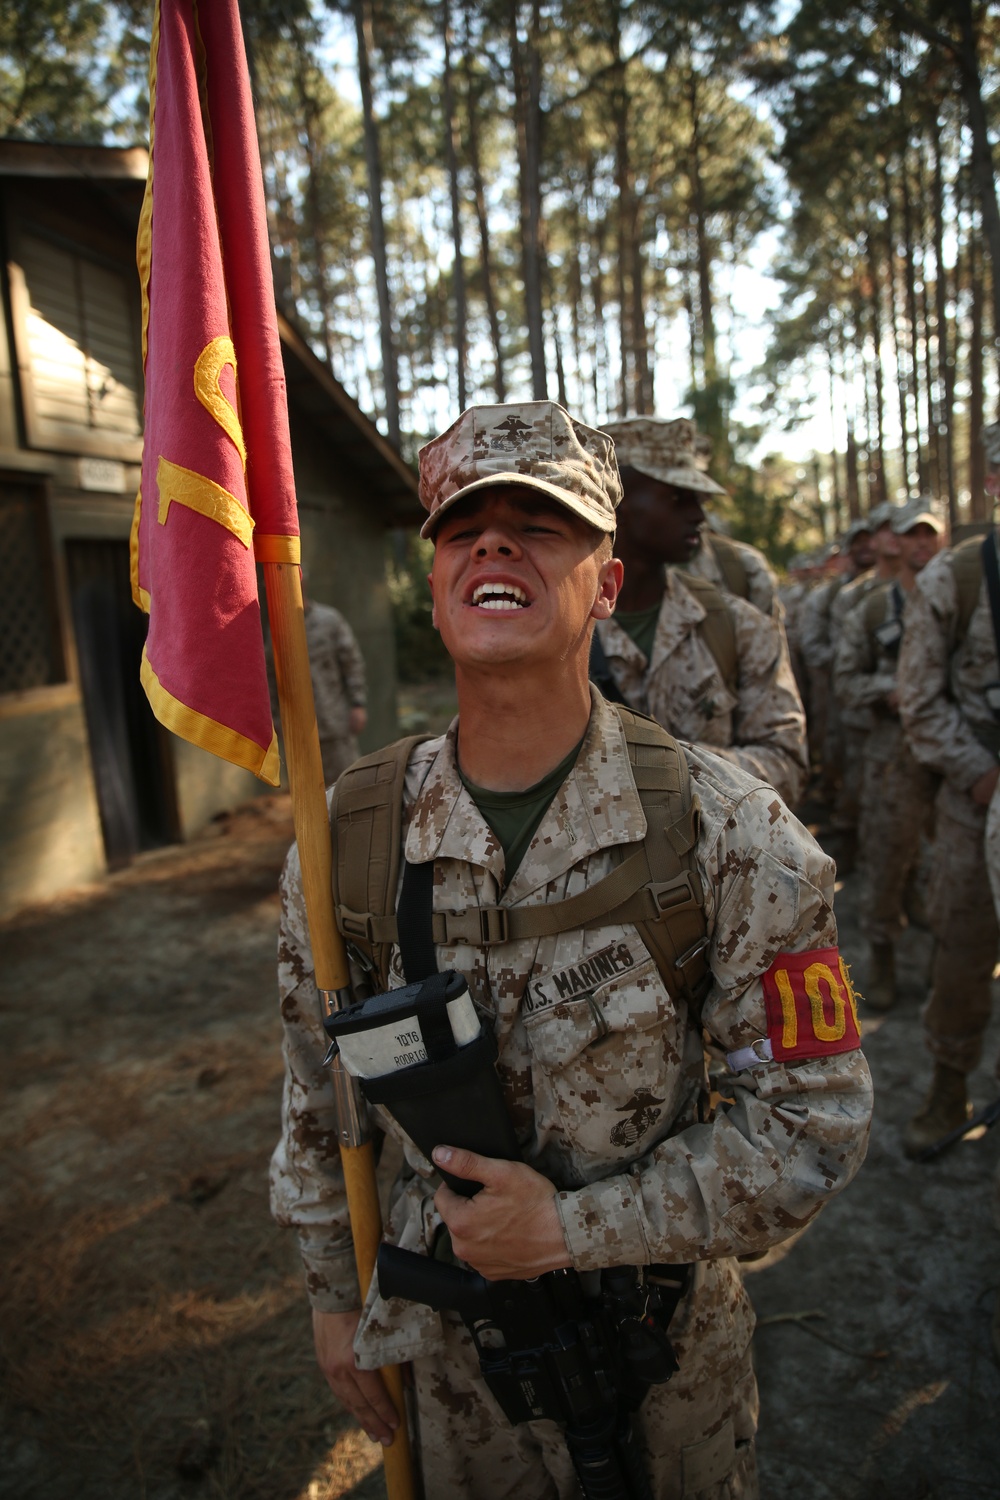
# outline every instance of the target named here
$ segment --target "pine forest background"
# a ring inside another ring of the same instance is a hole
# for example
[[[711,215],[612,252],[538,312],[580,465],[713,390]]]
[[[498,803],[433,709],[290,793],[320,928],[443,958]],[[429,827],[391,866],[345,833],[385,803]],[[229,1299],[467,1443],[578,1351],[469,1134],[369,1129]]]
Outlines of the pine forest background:
[[[711,471],[728,486],[723,521],[781,565],[884,498],[935,494],[955,525],[989,517],[982,425],[999,417],[1000,237],[992,141],[1000,114],[997,8],[973,0],[837,0],[735,5],[668,0],[241,0],[265,171],[278,297],[337,376],[407,457],[472,401],[554,397],[591,423],[627,412],[692,413],[712,443]],[[150,6],[130,0],[6,0],[0,11],[0,136],[123,144],[146,139]],[[400,608],[419,610],[403,555],[396,581]],[[776,307],[761,307],[762,268],[781,288]],[[826,432],[824,450],[803,453],[798,431]],[[753,365],[741,353],[749,327],[760,329]]]

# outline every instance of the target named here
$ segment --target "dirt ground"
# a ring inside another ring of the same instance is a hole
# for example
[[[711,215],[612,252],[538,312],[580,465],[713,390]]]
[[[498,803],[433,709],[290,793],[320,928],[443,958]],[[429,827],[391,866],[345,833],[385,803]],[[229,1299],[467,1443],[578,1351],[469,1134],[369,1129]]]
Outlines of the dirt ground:
[[[384,1494],[377,1450],[337,1408],[316,1373],[294,1246],[267,1217],[266,1168],[277,1130],[281,1072],[274,975],[277,874],[291,833],[287,798],[273,795],[218,821],[205,837],[12,919],[1,927],[0,1132],[5,1170],[0,1178],[1,1495],[17,1500],[371,1500]],[[925,1167],[905,1162],[899,1132],[927,1079],[917,1019],[931,941],[913,929],[903,942],[903,998],[897,1011],[866,1023],[866,1045],[879,1093],[869,1161],[854,1184],[777,1263],[750,1271],[748,1282],[761,1322],[754,1342],[762,1396],[760,1459],[765,1500],[961,1500],[1000,1495],[996,1432],[1000,1378],[989,1343],[989,1321],[1000,1278],[1000,1238],[992,1222],[992,1181],[1000,1148],[1000,1129]],[[840,894],[843,946],[864,989],[853,878]],[[978,1104],[992,1098],[1000,1025],[995,1024],[973,1088]]]

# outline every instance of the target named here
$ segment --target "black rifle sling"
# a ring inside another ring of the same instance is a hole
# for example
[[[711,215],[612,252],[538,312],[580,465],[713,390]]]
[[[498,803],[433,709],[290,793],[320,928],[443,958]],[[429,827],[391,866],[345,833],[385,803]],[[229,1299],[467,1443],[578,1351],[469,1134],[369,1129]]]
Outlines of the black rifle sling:
[[[404,860],[403,875],[396,915],[400,956],[404,975],[407,985],[425,979],[438,972],[432,923],[434,876],[434,861],[414,865]]]
[[[982,546],[982,566],[986,581],[993,629],[998,659],[1000,663],[1000,565],[998,561],[996,541],[992,531],[984,540]]]
[[[581,928],[635,925],[673,996],[684,997],[697,1015],[711,980],[706,954],[708,939],[702,886],[693,861],[700,819],[686,758],[675,740],[651,719],[616,704],[647,825],[644,841],[619,849],[619,862],[601,881],[562,901],[521,906],[478,906],[459,911],[430,911],[432,945],[488,947],[496,944],[551,936]],[[337,922],[344,936],[368,959],[387,988],[390,948],[402,938],[395,910],[402,836],[402,795],[406,764],[419,737],[390,746],[353,764],[338,781],[331,808],[335,845],[335,895]],[[423,903],[420,918],[404,918],[415,978],[427,952],[425,926],[433,892],[433,864],[425,887],[414,886],[414,906]]]

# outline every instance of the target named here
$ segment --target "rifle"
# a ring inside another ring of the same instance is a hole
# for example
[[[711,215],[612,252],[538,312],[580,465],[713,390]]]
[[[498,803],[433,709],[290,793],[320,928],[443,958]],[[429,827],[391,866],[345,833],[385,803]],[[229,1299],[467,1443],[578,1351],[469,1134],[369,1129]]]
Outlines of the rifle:
[[[978,1127],[984,1127],[987,1131],[1000,1121],[1000,1097],[973,1115],[964,1123],[950,1132],[939,1140],[924,1148],[916,1156],[917,1161],[926,1162],[934,1159]]]
[[[475,1272],[383,1243],[377,1257],[378,1286],[383,1298],[399,1297],[459,1313],[471,1335],[487,1385],[512,1424],[548,1417],[561,1425],[585,1500],[653,1500],[631,1420],[651,1385],[667,1381],[678,1367],[666,1328],[688,1284],[688,1266],[617,1267],[582,1275],[571,1269],[552,1271],[529,1281],[489,1281]],[[494,1066],[496,1048],[492,1033],[480,1027],[462,975],[450,971],[358,1003],[325,1022],[345,1068],[356,1076],[370,1102],[385,1105],[428,1158],[442,1141],[510,1161],[520,1156]],[[472,1196],[480,1185],[451,1177],[455,1189]]]

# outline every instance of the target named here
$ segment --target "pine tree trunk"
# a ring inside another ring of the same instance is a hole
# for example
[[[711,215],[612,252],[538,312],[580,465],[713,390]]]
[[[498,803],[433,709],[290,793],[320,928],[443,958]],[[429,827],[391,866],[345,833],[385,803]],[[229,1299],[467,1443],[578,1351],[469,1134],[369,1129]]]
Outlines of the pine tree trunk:
[[[978,48],[971,0],[952,0],[960,26],[961,42],[959,57],[961,86],[972,140],[972,175],[980,205],[984,238],[989,250],[992,299],[992,330],[994,340],[1000,338],[1000,210],[997,202],[995,172],[982,93]]]
[[[595,221],[594,238],[590,246],[589,263],[589,282],[594,315],[594,398],[598,420],[611,413],[612,407],[609,376],[609,355],[607,346],[604,280],[602,267],[606,241],[607,227],[605,218],[598,214]]]
[[[869,441],[869,472],[871,476],[875,503],[885,502],[887,495],[885,468],[884,415],[884,395],[881,350],[882,346],[881,285],[876,247],[870,227],[866,231],[866,249],[871,287],[868,310],[873,346],[874,408],[875,426],[874,463],[871,456],[871,445]],[[868,503],[873,503],[871,490]]]
[[[853,424],[849,419],[846,442],[846,485],[849,520],[857,519],[860,515],[858,459],[857,447]]]
[[[521,212],[522,263],[525,294],[525,316],[531,369],[533,399],[544,400],[547,396],[544,338],[543,279],[543,255],[541,237],[540,141],[541,131],[541,75],[538,42],[540,30],[540,0],[532,0],[530,29],[526,46],[522,48],[519,33],[519,0],[511,0],[509,12],[511,60],[515,97]]]
[[[831,451],[830,455],[833,509],[837,527],[840,527],[843,501],[840,484],[840,476],[838,456],[836,445],[837,416],[836,409],[836,387],[833,342],[829,339],[825,348],[828,378],[828,396],[831,431]]]
[[[463,67],[466,83],[466,104],[468,131],[468,159],[472,174],[479,236],[483,291],[494,354],[495,368],[494,386],[496,399],[499,403],[505,403],[507,399],[502,341],[496,296],[491,241],[479,142],[478,103],[473,85],[470,8],[467,2],[463,7]]]
[[[971,321],[969,355],[969,486],[971,498],[971,520],[980,522],[988,521],[992,509],[985,492],[985,457],[982,445],[982,435],[984,400],[984,313],[983,262],[979,247],[975,213],[970,214],[969,253],[969,271],[971,294]]]
[[[445,147],[449,184],[453,248],[453,281],[455,305],[455,337],[457,372],[457,398],[459,411],[463,411],[468,404],[466,380],[467,350],[467,314],[458,167],[458,125],[455,110],[451,55],[451,15],[450,0],[442,0],[443,62],[443,94]]]
[[[917,173],[917,202],[919,209],[917,240],[919,247],[919,279],[918,304],[923,332],[922,342],[927,416],[927,450],[925,466],[925,483],[920,492],[940,494],[942,487],[939,459],[938,410],[931,347],[931,333],[928,285],[927,244],[930,238],[927,221],[928,192],[924,174],[923,143],[919,142],[916,151]]]
[[[886,242],[889,303],[895,359],[897,392],[900,428],[900,444],[903,474],[903,484],[908,495],[910,491],[910,438],[906,395],[907,387],[900,327],[898,278],[894,218],[894,199],[893,188],[887,157],[883,164],[883,180],[886,209]]]
[[[393,326],[384,223],[381,157],[373,105],[370,59],[373,48],[371,0],[352,0],[357,44],[359,79],[362,102],[363,131],[369,191],[372,247],[379,311],[386,423],[390,441],[398,447],[400,442],[399,386],[397,357]]]
[[[937,337],[937,375],[941,396],[938,427],[941,444],[939,470],[947,496],[949,515],[954,521],[957,511],[953,440],[955,368],[947,309],[947,274],[944,262],[944,193],[940,122],[936,119],[932,125],[934,156],[933,191],[933,231],[936,281],[935,314]]]
[[[919,490],[925,492],[926,480],[920,409],[920,381],[918,357],[918,321],[914,263],[913,213],[910,187],[908,154],[904,145],[900,155],[901,169],[900,173],[904,237],[904,264],[909,332],[909,362],[911,395]]]

